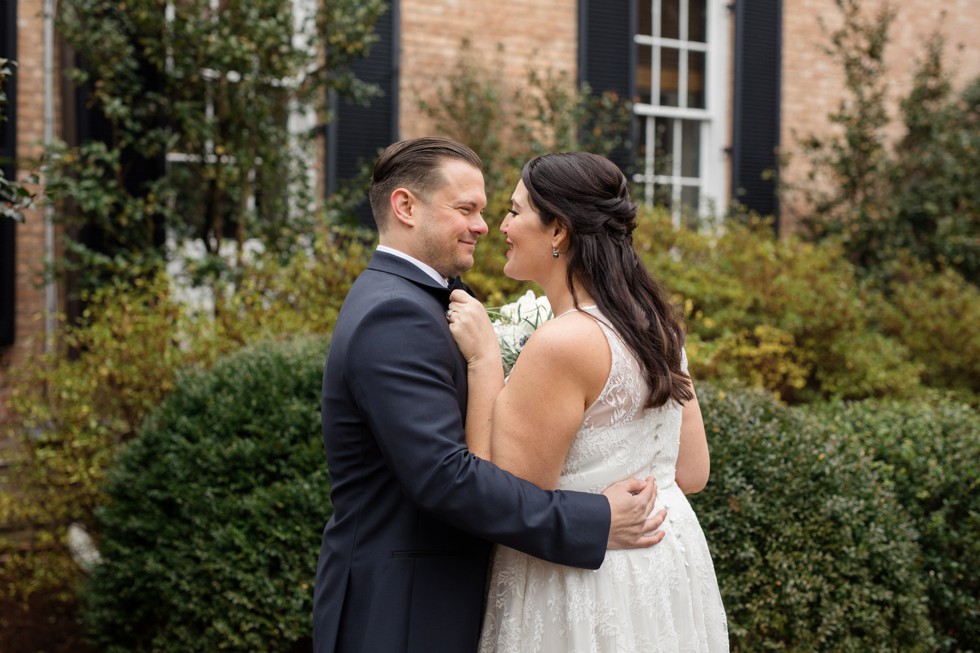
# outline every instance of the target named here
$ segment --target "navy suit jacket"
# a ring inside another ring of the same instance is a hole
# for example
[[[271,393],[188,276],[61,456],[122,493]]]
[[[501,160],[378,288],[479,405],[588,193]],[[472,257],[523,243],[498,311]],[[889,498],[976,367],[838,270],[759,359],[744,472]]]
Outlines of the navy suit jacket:
[[[447,653],[475,651],[478,642],[491,542],[498,542],[559,564],[596,569],[604,558],[610,521],[609,503],[602,495],[542,490],[467,452],[464,428],[467,393],[466,364],[452,338],[445,316],[449,293],[409,261],[378,251],[348,293],[333,333],[324,373],[322,407],[324,440],[334,512],[323,533],[314,594],[314,648],[317,653]]]

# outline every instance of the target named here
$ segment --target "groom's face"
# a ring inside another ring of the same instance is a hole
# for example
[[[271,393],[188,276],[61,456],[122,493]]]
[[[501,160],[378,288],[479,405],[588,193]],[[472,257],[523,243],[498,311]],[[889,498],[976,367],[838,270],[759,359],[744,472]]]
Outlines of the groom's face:
[[[440,169],[444,183],[427,198],[420,199],[418,228],[415,235],[418,257],[446,277],[454,277],[473,266],[475,247],[478,239],[489,231],[482,213],[487,203],[482,172],[467,162],[456,160],[447,160]]]

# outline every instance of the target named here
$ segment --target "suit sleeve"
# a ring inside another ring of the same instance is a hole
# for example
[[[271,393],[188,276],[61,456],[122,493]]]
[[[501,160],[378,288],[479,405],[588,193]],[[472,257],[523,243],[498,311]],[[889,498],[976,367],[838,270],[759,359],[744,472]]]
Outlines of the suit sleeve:
[[[431,310],[407,299],[393,299],[371,309],[350,341],[345,364],[351,390],[401,488],[419,507],[462,530],[555,563],[591,569],[599,568],[604,558],[610,523],[610,505],[604,496],[579,492],[545,491],[469,453],[464,443],[464,424],[452,375],[459,353],[447,327],[436,322]]]

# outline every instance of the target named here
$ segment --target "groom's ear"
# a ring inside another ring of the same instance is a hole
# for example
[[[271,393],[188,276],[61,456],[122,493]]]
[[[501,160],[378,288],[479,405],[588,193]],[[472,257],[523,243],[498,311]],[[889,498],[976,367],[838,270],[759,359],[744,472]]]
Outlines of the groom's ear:
[[[390,197],[391,212],[393,219],[403,225],[411,227],[416,226],[417,222],[417,216],[418,200],[414,194],[409,190],[405,188],[396,188],[392,193]]]

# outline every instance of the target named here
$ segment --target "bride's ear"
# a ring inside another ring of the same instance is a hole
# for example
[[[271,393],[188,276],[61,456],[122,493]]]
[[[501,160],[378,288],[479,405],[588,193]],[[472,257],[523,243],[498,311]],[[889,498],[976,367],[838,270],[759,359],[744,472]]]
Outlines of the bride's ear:
[[[568,230],[563,226],[559,225],[556,220],[552,229],[552,246],[553,250],[564,251],[568,240]]]

